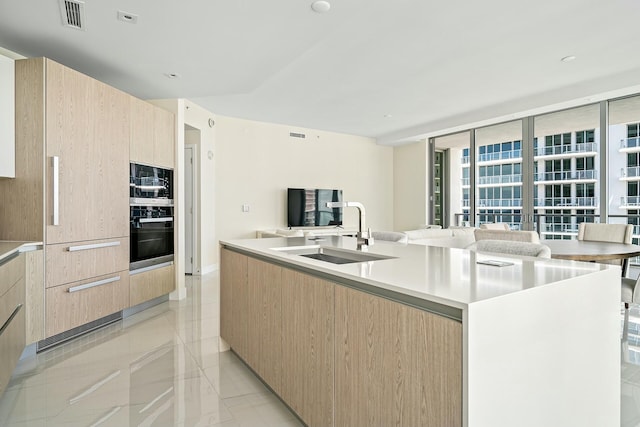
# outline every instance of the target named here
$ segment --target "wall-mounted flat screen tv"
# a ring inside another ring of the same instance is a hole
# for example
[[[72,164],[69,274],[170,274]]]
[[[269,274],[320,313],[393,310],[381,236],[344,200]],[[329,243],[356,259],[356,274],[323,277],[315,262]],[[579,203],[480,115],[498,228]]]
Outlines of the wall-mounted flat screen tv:
[[[287,202],[288,227],[295,227],[334,226],[342,226],[342,208],[329,208],[325,206],[327,202],[342,202],[342,190],[334,189],[311,189],[289,188],[287,192]]]

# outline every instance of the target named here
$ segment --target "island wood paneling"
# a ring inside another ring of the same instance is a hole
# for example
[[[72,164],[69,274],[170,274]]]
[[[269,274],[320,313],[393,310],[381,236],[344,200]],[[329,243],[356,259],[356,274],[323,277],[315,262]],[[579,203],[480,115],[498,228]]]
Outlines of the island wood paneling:
[[[282,268],[253,258],[249,258],[247,272],[247,297],[248,304],[245,315],[247,316],[247,353],[245,357],[246,362],[252,367],[275,392],[279,394],[281,390],[282,373],[282,320],[281,316],[282,294]]]
[[[282,397],[308,426],[332,426],[334,406],[333,402],[334,386],[334,289],[336,284],[285,268],[283,272],[282,305]]]
[[[221,247],[220,253],[221,260],[220,267],[220,308],[221,312],[220,329],[221,338],[224,339],[239,356],[244,358],[246,355],[247,344],[246,340],[247,326],[246,310],[247,306],[247,267],[248,257]]]
[[[453,427],[462,425],[462,328],[460,323],[423,311],[348,288],[336,286],[336,339],[335,396],[336,402],[335,425],[343,427],[356,426],[409,426]]]

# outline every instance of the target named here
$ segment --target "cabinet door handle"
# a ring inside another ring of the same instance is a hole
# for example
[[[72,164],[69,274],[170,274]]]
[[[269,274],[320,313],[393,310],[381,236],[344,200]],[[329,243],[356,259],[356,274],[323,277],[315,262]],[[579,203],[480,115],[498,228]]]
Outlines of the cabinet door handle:
[[[52,226],[59,226],[59,156],[53,156],[52,158],[53,180],[52,178],[53,196],[53,209]]]
[[[149,271],[166,267],[174,264],[173,260],[168,262],[166,262],[134,270],[131,270],[129,274],[131,276]]]
[[[109,247],[118,246],[122,243],[119,241],[112,241],[114,242],[109,242],[93,244],[74,246],[70,246],[67,250],[70,252],[78,251],[95,249]]]
[[[23,306],[23,304],[18,304],[10,316],[2,326],[0,329],[0,334],[1,336],[4,332]]]
[[[138,221],[141,223],[155,223],[168,222],[172,222],[174,218],[170,217],[164,217],[162,218],[142,218]]]
[[[115,282],[120,280],[120,276],[115,276],[117,277],[114,277],[97,281],[81,285],[68,288],[67,292],[71,293],[79,291],[86,289],[104,285]]]

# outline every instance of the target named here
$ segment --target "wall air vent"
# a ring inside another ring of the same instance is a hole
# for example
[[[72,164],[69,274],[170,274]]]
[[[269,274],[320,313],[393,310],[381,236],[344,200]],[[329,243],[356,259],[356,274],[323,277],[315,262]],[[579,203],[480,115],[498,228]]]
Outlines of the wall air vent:
[[[84,2],[77,0],[59,0],[62,18],[63,25],[69,27],[81,30],[85,30],[84,7]]]
[[[290,137],[298,138],[302,138],[302,139],[306,138],[306,135],[302,133],[298,133],[290,132]]]

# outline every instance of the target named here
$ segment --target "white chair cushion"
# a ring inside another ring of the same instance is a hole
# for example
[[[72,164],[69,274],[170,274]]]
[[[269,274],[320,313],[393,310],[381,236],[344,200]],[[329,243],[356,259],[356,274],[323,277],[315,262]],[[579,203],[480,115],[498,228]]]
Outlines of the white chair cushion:
[[[538,233],[534,231],[514,231],[492,230],[476,229],[474,232],[476,241],[485,240],[493,240],[514,241],[519,242],[540,243],[540,241]]]
[[[467,247],[467,249],[480,252],[488,252],[505,254],[510,255],[529,256],[543,258],[551,258],[551,252],[548,246],[538,243],[512,241],[496,240],[479,240]]]
[[[403,232],[406,234],[409,241],[414,240],[424,239],[439,238],[452,237],[453,235],[452,231],[445,229],[420,229],[416,230],[411,230]]]

